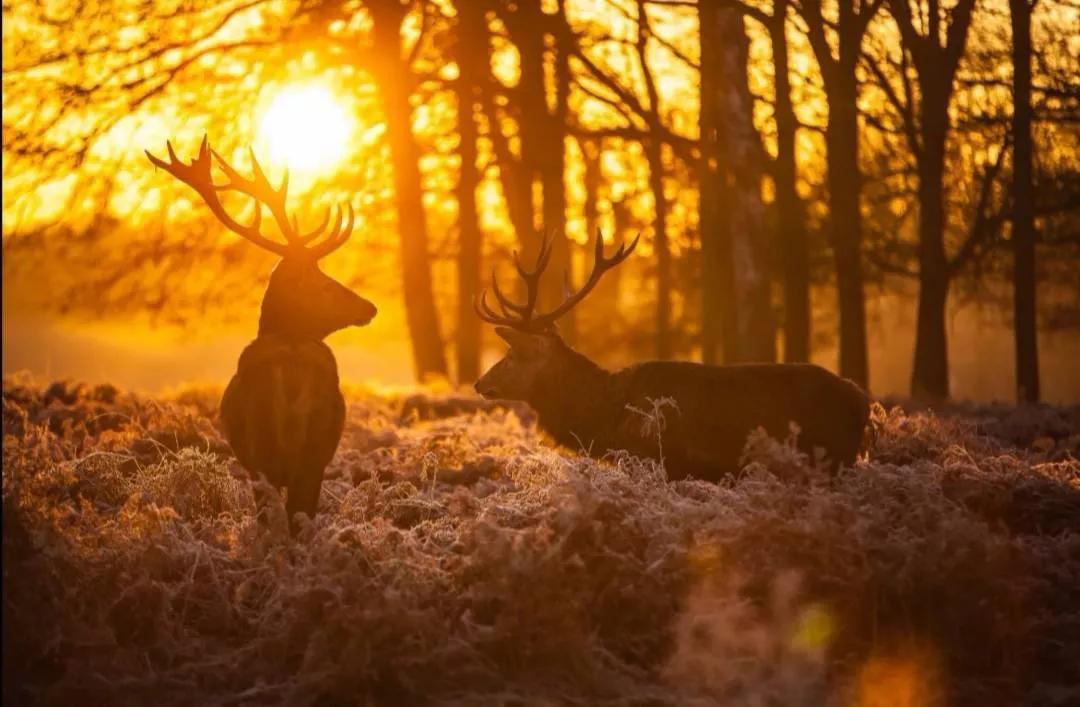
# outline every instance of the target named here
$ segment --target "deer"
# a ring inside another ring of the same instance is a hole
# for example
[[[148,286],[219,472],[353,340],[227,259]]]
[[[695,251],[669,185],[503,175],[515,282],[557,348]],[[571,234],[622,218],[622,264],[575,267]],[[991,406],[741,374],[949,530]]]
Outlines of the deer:
[[[486,288],[474,302],[475,311],[510,346],[507,354],[476,381],[474,388],[485,399],[523,401],[536,411],[540,427],[560,445],[582,449],[597,459],[617,450],[660,461],[669,480],[694,479],[716,482],[737,473],[748,434],[760,427],[773,437],[786,438],[793,423],[798,426],[797,446],[809,455],[824,452],[823,464],[831,471],[855,463],[869,416],[869,397],[859,386],[818,366],[806,363],[713,365],[692,362],[661,360],[638,363],[612,373],[569,346],[558,333],[555,323],[588,296],[604,274],[627,259],[635,249],[641,234],[606,258],[602,235],[597,233],[592,271],[577,292],[564,292],[562,302],[546,313],[537,312],[539,283],[552,255],[551,240],[543,237],[534,267],[525,268],[515,250],[513,263],[525,288],[524,301],[511,299],[501,291],[494,269],[490,279],[496,305],[488,303]]]
[[[313,520],[316,516],[325,469],[335,454],[343,432],[346,405],[340,389],[336,358],[323,339],[331,333],[350,326],[366,326],[377,314],[376,306],[322,272],[317,263],[346,243],[355,223],[351,204],[346,209],[338,205],[333,226],[327,231],[333,208],[328,209],[320,226],[303,234],[295,216],[287,213],[288,171],[277,189],[273,187],[250,149],[253,177],[243,176],[211,148],[205,135],[197,154],[188,165],[177,158],[171,142],[167,142],[168,162],[146,151],[150,161],[196,191],[219,222],[234,233],[280,258],[272,271],[262,301],[256,339],[241,352],[235,374],[226,387],[220,406],[221,427],[239,463],[256,478],[261,476],[279,490],[286,490],[286,507],[291,532],[297,532],[296,513],[303,513]],[[254,200],[254,214],[249,223],[240,222],[226,211],[219,194],[231,190]],[[263,207],[269,211],[284,242],[267,237],[261,227]],[[228,180],[216,185],[210,171],[215,162]]]

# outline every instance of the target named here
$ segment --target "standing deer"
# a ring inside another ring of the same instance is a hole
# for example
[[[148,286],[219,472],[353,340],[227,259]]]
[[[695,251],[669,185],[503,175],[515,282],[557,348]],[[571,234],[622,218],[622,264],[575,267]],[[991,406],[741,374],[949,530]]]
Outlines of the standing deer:
[[[287,172],[280,187],[273,189],[251,151],[253,178],[243,177],[213,150],[204,137],[196,158],[188,165],[177,159],[171,143],[167,143],[168,163],[147,152],[150,161],[197,191],[216,218],[231,231],[282,258],[273,270],[262,302],[257,338],[244,349],[221,403],[221,418],[226,437],[241,464],[250,472],[263,475],[274,487],[287,489],[286,511],[295,532],[294,514],[301,511],[313,518],[316,514],[324,470],[333,457],[342,435],[345,411],[334,355],[322,339],[330,333],[349,326],[365,326],[377,313],[375,306],[320,271],[318,261],[344,244],[351,234],[355,217],[349,204],[347,225],[341,227],[345,209],[338,208],[334,225],[328,233],[330,209],[319,228],[301,235],[296,218],[286,214]],[[220,191],[232,190],[253,198],[255,209],[251,224],[242,224],[227,213],[219,198]],[[260,229],[263,206],[268,209],[286,243],[266,238]],[[215,160],[229,181],[221,185],[214,184],[210,172]]]
[[[669,478],[717,480],[738,470],[740,456],[749,433],[760,426],[773,436],[785,436],[792,421],[801,429],[797,444],[808,454],[821,447],[834,467],[855,462],[869,414],[869,398],[857,385],[811,364],[758,364],[715,366],[689,362],[651,361],[610,373],[568,346],[557,333],[554,323],[587,296],[605,272],[619,265],[635,250],[638,239],[605,258],[602,236],[597,235],[594,268],[584,285],[549,313],[536,313],[538,283],[551,258],[551,243],[544,239],[534,269],[525,268],[515,252],[515,266],[527,289],[524,303],[514,302],[502,293],[492,272],[492,288],[499,310],[488,304],[486,290],[475,303],[478,317],[496,326],[495,332],[511,346],[506,356],[479,379],[474,388],[485,398],[524,401],[536,410],[541,426],[561,445],[583,447],[596,457],[610,450],[627,450],[640,457],[659,457],[655,431],[647,430],[641,413],[663,398],[672,400],[678,408],[665,414],[662,453]]]

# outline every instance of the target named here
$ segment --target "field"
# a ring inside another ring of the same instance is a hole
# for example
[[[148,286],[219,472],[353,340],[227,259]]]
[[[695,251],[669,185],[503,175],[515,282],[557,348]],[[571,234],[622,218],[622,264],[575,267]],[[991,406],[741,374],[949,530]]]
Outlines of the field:
[[[321,514],[291,541],[280,501],[257,512],[253,484],[236,465],[214,422],[219,391],[190,389],[159,398],[131,395],[107,386],[47,385],[13,377],[4,381],[3,418],[3,693],[7,704],[302,705],[372,704],[551,705],[1065,705],[1080,701],[1080,408],[955,406],[935,413],[876,406],[868,459],[830,479],[783,441],[751,436],[743,473],[724,485],[665,481],[661,466],[616,454],[598,463],[544,441],[529,412],[423,393],[392,396],[351,389],[345,437],[325,481]],[[663,434],[660,416],[643,420],[643,434]]]

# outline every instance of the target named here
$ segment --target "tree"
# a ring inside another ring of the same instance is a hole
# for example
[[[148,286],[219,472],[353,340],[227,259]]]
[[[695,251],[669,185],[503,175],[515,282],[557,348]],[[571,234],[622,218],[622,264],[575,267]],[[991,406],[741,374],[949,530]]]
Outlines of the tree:
[[[645,153],[649,168],[649,186],[653,201],[654,218],[653,225],[657,272],[655,334],[655,349],[657,358],[663,359],[670,358],[672,352],[671,337],[671,250],[668,239],[667,212],[668,207],[664,191],[663,134],[659,103],[659,95],[654,77],[648,61],[648,46],[652,31],[645,0],[637,0],[635,50],[646,88],[647,103],[643,107],[648,134],[644,141]]]
[[[784,359],[788,362],[808,361],[810,354],[810,307],[809,292],[810,282],[809,257],[804,208],[797,191],[796,138],[798,123],[792,103],[787,32],[789,0],[775,0],[770,14],[757,6],[732,0],[732,5],[740,12],[760,23],[769,34],[773,64],[773,112],[776,134],[776,155],[772,168],[775,196],[774,208],[776,229],[774,241],[780,251],[784,291]]]
[[[701,200],[703,361],[715,361],[717,344],[722,344],[725,362],[774,360],[775,356],[775,335],[772,324],[770,285],[761,187],[764,157],[759,135],[753,125],[753,100],[747,82],[748,42],[741,13],[714,0],[699,5],[701,44]],[[717,337],[717,323],[722,337]]]
[[[411,90],[415,81],[411,71],[410,58],[401,54],[402,23],[410,7],[396,0],[374,0],[367,3],[372,19],[373,62],[371,68],[385,116],[393,169],[395,200],[400,234],[403,287],[407,325],[413,350],[415,372],[419,381],[433,376],[447,376],[447,367],[440,326],[432,285],[427,223],[419,163],[422,152],[412,132]]]
[[[478,150],[477,110],[481,104],[484,85],[489,79],[489,39],[483,8],[476,3],[459,1],[456,6],[457,12],[455,44],[455,57],[460,71],[455,84],[459,138],[460,165],[457,184],[458,220],[459,237],[457,263],[458,299],[456,349],[456,376],[459,383],[473,381],[479,376],[481,337],[480,322],[473,309],[473,302],[480,292],[482,235],[477,204],[477,192],[480,176],[477,166]]]
[[[734,324],[731,309],[723,304],[733,296],[732,270],[729,258],[725,257],[726,245],[720,238],[721,204],[718,199],[703,196],[720,194],[721,185],[718,139],[719,135],[717,102],[708,98],[717,95],[717,76],[712,67],[718,66],[719,42],[718,36],[720,4],[709,0],[700,0],[698,7],[701,62],[699,127],[700,155],[698,170],[699,192],[699,224],[701,247],[701,285],[702,307],[701,341],[703,363],[714,364],[725,360],[723,346],[734,338]]]
[[[767,25],[772,46],[773,80],[773,112],[777,126],[777,160],[773,169],[777,195],[777,242],[780,247],[784,273],[784,361],[791,363],[810,360],[810,268],[805,215],[796,185],[798,178],[795,160],[795,138],[798,123],[792,103],[792,89],[787,60],[787,12],[788,0],[777,0],[773,6],[771,22]]]
[[[863,38],[871,21],[877,13],[883,0],[839,0],[835,25],[828,20],[822,6],[822,0],[802,0],[799,11],[807,26],[807,36],[824,81],[828,116],[825,134],[830,214],[830,238],[835,262],[840,330],[839,368],[842,375],[865,387],[868,383],[868,369],[862,253],[862,228],[860,208],[861,180],[859,161],[858,87],[855,69],[862,54]],[[826,28],[831,25],[835,37],[835,54]]]
[[[518,53],[520,78],[516,86],[505,90],[510,99],[505,103],[516,123],[520,144],[519,157],[513,156],[506,144],[495,146],[501,169],[506,171],[507,201],[514,200],[511,211],[517,211],[515,226],[519,240],[528,251],[535,252],[539,245],[541,233],[548,235],[553,240],[552,271],[570,273],[569,249],[565,231],[566,205],[564,177],[569,67],[567,40],[569,35],[563,2],[558,2],[553,13],[546,12],[540,0],[524,0],[520,2],[497,2],[495,9]],[[561,297],[562,283],[553,278],[546,278],[541,283],[539,300],[543,306],[552,306]],[[562,323],[565,338],[572,341],[573,317],[567,317]]]
[[[939,0],[928,0],[922,27],[917,29],[912,16],[911,0],[890,0],[888,7],[899,28],[904,51],[909,55],[917,76],[918,94],[918,117],[914,117],[909,100],[905,114],[907,123],[917,123],[917,130],[911,130],[910,146],[915,158],[918,174],[919,225],[918,229],[919,297],[914,366],[912,380],[912,394],[919,398],[944,399],[949,393],[947,343],[945,312],[948,289],[949,264],[945,246],[946,215],[944,202],[946,145],[950,129],[949,110],[956,72],[965,50],[975,0],[960,0],[947,15]],[[942,45],[942,21],[946,21]]]
[[[797,122],[792,103],[788,60],[787,19],[788,0],[776,0],[771,20],[767,25],[771,41],[774,66],[774,112],[777,136],[777,152],[774,169],[776,193],[777,242],[781,250],[784,276],[784,360],[788,362],[808,361],[810,356],[810,340],[809,259],[804,209],[797,191],[797,171],[795,150]]]
[[[674,290],[672,249],[669,228],[669,202],[665,187],[665,152],[669,151],[675,158],[690,161],[692,143],[685,138],[677,135],[665,124],[657,81],[649,56],[656,47],[661,46],[679,62],[691,64],[684,53],[656,33],[646,0],[635,2],[633,13],[625,8],[617,9],[634,29],[627,37],[619,36],[603,26],[594,26],[572,34],[572,56],[581,67],[574,85],[581,93],[610,108],[622,125],[618,127],[596,128],[574,122],[570,128],[580,137],[602,138],[608,137],[638,142],[642,146],[647,168],[647,186],[652,202],[653,249],[656,255],[656,289],[653,346],[657,358],[669,358],[673,352],[672,296]],[[602,44],[618,47],[624,54],[614,53],[623,61],[618,68],[611,66],[604,52],[594,54],[588,51]]]
[[[1012,193],[1013,198],[1012,235],[1014,262],[1014,327],[1017,398],[1019,402],[1036,402],[1040,396],[1036,321],[1036,285],[1033,181],[1032,106],[1031,94],[1032,90],[1031,66],[1032,60],[1031,17],[1036,0],[1009,0],[1012,38],[1013,90],[1012,132],[1013,152],[1013,170]]]

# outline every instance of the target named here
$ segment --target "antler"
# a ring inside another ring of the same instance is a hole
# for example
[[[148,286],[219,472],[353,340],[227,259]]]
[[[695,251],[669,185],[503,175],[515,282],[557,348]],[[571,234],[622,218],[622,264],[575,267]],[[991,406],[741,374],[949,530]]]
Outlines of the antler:
[[[604,273],[623,262],[636,248],[640,234],[628,245],[622,243],[611,257],[605,257],[602,233],[597,231],[593,270],[584,285],[573,294],[565,294],[562,303],[549,313],[536,315],[535,310],[538,297],[539,280],[549,263],[552,253],[552,241],[544,236],[533,270],[528,270],[522,265],[518,253],[514,252],[515,267],[526,286],[526,299],[524,304],[513,302],[502,293],[498,285],[494,270],[491,277],[492,289],[501,313],[495,311],[486,300],[487,290],[482,291],[474,306],[478,316],[484,321],[492,324],[508,326],[519,330],[537,333],[551,330],[556,320],[563,316],[581,301],[596,285]]]
[[[326,231],[332,209],[328,210],[321,225],[307,234],[300,234],[295,216],[290,220],[286,210],[288,175],[287,170],[280,187],[275,190],[250,149],[253,177],[249,179],[240,174],[209,146],[208,139],[204,136],[197,156],[187,165],[178,159],[171,143],[167,141],[168,163],[146,150],[146,155],[154,165],[162,168],[178,179],[196,190],[218,220],[231,230],[261,247],[282,256],[300,250],[318,260],[345,243],[351,234],[354,223],[354,214],[351,204],[347,204],[348,223],[342,228],[345,209],[339,206],[334,225],[323,241],[313,246],[307,247]],[[241,224],[227,213],[219,198],[219,191],[234,190],[255,199],[255,214],[250,225]],[[266,238],[260,230],[263,204],[268,208],[287,243],[283,244]],[[229,181],[222,185],[214,185],[210,168],[215,159]]]

